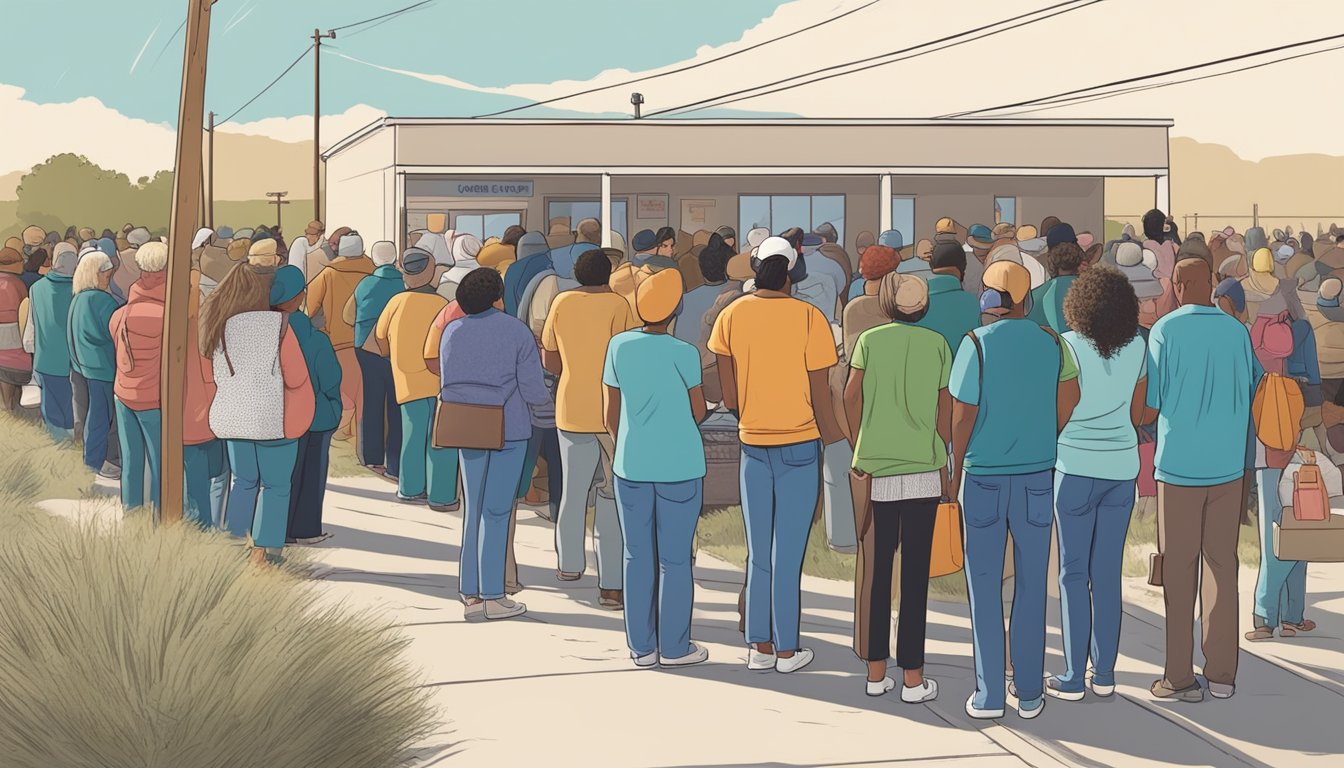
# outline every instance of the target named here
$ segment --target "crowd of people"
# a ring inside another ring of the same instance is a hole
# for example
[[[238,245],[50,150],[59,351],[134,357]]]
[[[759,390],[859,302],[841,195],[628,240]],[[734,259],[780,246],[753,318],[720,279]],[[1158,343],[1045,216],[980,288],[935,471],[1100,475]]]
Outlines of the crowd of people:
[[[1293,469],[1316,458],[1298,445],[1307,430],[1333,466],[1344,448],[1344,239],[1254,228],[1181,236],[1168,216],[1155,210],[1109,243],[1050,216],[1039,225],[935,223],[935,238],[907,245],[899,231],[858,233],[852,258],[833,227],[687,233],[665,226],[604,249],[600,221],[553,221],[547,234],[512,226],[498,239],[455,233],[434,213],[403,249],[314,221],[287,247],[278,230],[200,229],[193,242],[184,418],[185,520],[247,540],[249,559],[265,567],[287,546],[323,542],[322,509],[332,440],[352,440],[360,463],[395,486],[398,501],[464,515],[458,586],[467,617],[498,621],[524,613],[512,543],[520,500],[555,527],[556,580],[576,582],[588,569],[585,531],[590,506],[599,606],[623,611],[630,657],[637,667],[697,665],[709,652],[692,640],[694,538],[709,468],[700,427],[712,414],[737,424],[741,505],[749,557],[739,607],[749,670],[795,673],[815,658],[800,634],[802,560],[819,509],[829,547],[858,555],[853,651],[866,663],[866,693],[880,697],[898,686],[888,674],[893,591],[899,591],[895,654],[904,702],[936,698],[939,685],[924,675],[925,618],[935,530],[950,508],[962,534],[975,660],[975,689],[965,704],[972,718],[1001,718],[1010,696],[1024,719],[1039,716],[1047,700],[1112,695],[1120,640],[1122,563],[1136,498],[1156,495],[1159,548],[1151,578],[1166,594],[1166,664],[1154,696],[1196,702],[1205,694],[1192,669],[1195,599],[1202,593],[1204,676],[1213,697],[1234,695],[1238,646],[1237,535],[1251,495],[1257,497],[1262,542],[1270,542]],[[79,441],[89,470],[120,481],[124,507],[158,506],[161,407],[159,385],[168,246],[141,226],[119,232],[71,228],[63,236],[31,226],[0,249],[0,385],[8,409],[39,400],[42,420],[55,438]],[[1264,545],[1248,641],[1313,631],[1304,609],[1306,564],[1280,560]],[[1045,675],[1046,595],[1052,533],[1058,537],[1065,669]],[[1267,387],[1298,393],[1300,410],[1252,406]],[[1001,589],[1009,554],[1015,586],[1006,634]]]

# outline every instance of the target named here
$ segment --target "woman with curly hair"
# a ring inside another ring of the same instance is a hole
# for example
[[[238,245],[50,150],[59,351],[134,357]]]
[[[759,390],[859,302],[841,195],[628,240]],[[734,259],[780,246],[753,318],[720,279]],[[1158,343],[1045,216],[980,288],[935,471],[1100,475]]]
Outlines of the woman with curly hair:
[[[1105,697],[1114,692],[1121,614],[1121,566],[1139,470],[1137,426],[1144,422],[1146,393],[1146,348],[1138,326],[1139,303],[1134,290],[1124,275],[1110,267],[1096,266],[1086,270],[1073,283],[1064,302],[1064,316],[1072,330],[1061,336],[1072,350],[1080,371],[1081,399],[1059,437],[1056,467],[1055,513],[1060,549],[1060,580],[1066,672],[1046,679],[1046,694],[1065,700],[1082,700],[1090,646],[1093,694]]]

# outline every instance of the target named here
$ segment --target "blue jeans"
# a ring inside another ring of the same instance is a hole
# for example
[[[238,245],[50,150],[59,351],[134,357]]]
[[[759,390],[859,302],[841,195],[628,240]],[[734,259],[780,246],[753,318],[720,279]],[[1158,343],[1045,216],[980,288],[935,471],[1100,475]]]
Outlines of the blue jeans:
[[[185,474],[184,493],[184,519],[195,524],[203,530],[208,530],[215,527],[212,511],[212,465],[217,466],[219,462],[218,455],[224,450],[222,441],[212,439],[204,443],[184,446],[183,457]]]
[[[752,644],[773,642],[777,652],[799,651],[800,596],[802,564],[821,485],[821,447],[819,439],[798,444],[766,447],[743,444],[741,462],[741,495],[748,550],[746,582],[746,641]]]
[[[703,498],[703,479],[671,483],[633,482],[616,477],[615,493],[624,545],[624,612],[628,646],[634,656],[643,656],[658,650],[664,658],[679,658],[690,653],[690,631],[694,586],[691,562],[695,534]]]
[[[1058,677],[1061,689],[1068,692],[1083,692],[1090,644],[1094,681],[1101,685],[1113,685],[1122,618],[1121,576],[1126,537],[1136,497],[1136,480],[1102,480],[1059,473],[1055,480],[1055,514],[1060,550],[1060,580],[1063,640],[1066,672]]]
[[[69,440],[74,426],[73,393],[69,377],[36,373],[37,382],[42,391],[40,411],[44,424],[55,440]]]
[[[390,360],[367,350],[356,348],[355,355],[363,380],[363,405],[358,434],[358,458],[361,463],[370,466],[384,466],[390,476],[399,477],[402,437],[402,424],[394,389],[394,383]]]
[[[109,437],[115,417],[113,383],[86,379],[88,394],[88,412],[83,425],[83,457],[85,465],[95,471],[100,471],[108,458],[109,448]]]
[[[298,439],[267,441],[228,440],[227,445],[233,477],[225,514],[225,523],[230,534],[241,538],[250,531],[254,546],[275,549],[283,548],[287,530],[293,471],[297,456]]]
[[[144,506],[146,494],[144,486],[146,465],[149,470],[149,501],[155,509],[159,508],[160,478],[161,411],[157,409],[138,411],[131,409],[117,399],[115,403],[122,460],[121,499],[124,508],[129,509]]]
[[[225,526],[224,520],[231,478],[231,470],[226,442],[222,440],[214,440],[209,452],[210,492],[210,512],[212,524],[215,529],[223,530]]]
[[[977,688],[973,704],[980,709],[1003,709],[1006,697],[1006,667],[1002,591],[1005,554],[1008,534],[1012,534],[1015,580],[1010,629],[1011,654],[1019,696],[1022,701],[1034,701],[1042,696],[1045,647],[1046,588],[1052,516],[1053,469],[1025,475],[965,475],[962,491],[964,526],[965,566],[970,606]]]
[[[463,597],[478,597],[483,600],[501,600],[505,594],[505,574],[510,520],[514,506],[514,494],[525,457],[527,440],[507,441],[501,450],[461,449],[460,454],[465,502],[464,509],[463,540],[460,555],[459,573],[460,577],[459,592]]]
[[[457,501],[458,456],[456,450],[432,447],[432,434],[437,397],[430,397],[401,404],[401,445],[402,461],[399,468],[398,489],[402,497],[413,498],[427,495],[429,503],[437,505],[448,505]]]
[[[1285,561],[1277,559],[1273,550],[1273,524],[1280,522],[1282,511],[1278,488],[1284,469],[1257,469],[1255,473],[1258,493],[1258,508],[1262,546],[1260,563],[1254,598],[1254,619],[1256,626],[1276,627],[1283,623],[1299,624],[1303,621],[1307,565],[1306,561]]]

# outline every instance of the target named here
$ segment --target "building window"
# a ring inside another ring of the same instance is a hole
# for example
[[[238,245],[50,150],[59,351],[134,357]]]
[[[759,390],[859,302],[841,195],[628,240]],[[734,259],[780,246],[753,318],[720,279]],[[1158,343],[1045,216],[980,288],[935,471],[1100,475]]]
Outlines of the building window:
[[[1016,217],[1017,201],[1016,197],[1006,196],[996,196],[994,199],[994,223],[997,224],[1001,223],[1016,224]]]
[[[796,226],[809,233],[824,223],[829,223],[836,229],[841,243],[845,242],[845,197],[841,195],[739,195],[739,234],[744,239],[747,232],[754,228],[763,227],[775,234]]]
[[[502,238],[505,231],[508,227],[516,225],[521,226],[521,212],[474,212],[472,213],[458,213],[454,215],[452,227],[455,232],[461,234],[471,234],[483,241],[491,237],[497,237]]]
[[[547,232],[551,221],[557,219],[568,218],[571,231],[576,229],[579,222],[587,218],[593,218],[602,221],[600,200],[549,200],[547,204]],[[613,198],[611,204],[611,213],[609,220],[612,231],[620,234],[622,238],[627,240],[627,200]]]
[[[913,244],[915,240],[915,197],[893,197],[891,201],[892,220],[892,229],[900,233],[903,247]]]

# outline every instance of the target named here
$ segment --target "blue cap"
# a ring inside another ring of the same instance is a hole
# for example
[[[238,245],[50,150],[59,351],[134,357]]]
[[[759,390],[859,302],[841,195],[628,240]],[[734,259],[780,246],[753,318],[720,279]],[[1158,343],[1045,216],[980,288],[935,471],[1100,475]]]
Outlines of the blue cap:
[[[1051,248],[1060,243],[1077,243],[1077,238],[1073,227],[1067,223],[1059,223],[1052,227],[1046,234],[1047,247]]]
[[[1230,299],[1235,310],[1239,312],[1244,311],[1246,307],[1246,298],[1244,289],[1240,282],[1233,278],[1226,278],[1217,285],[1214,292],[1214,299],[1219,298],[1226,297]]]
[[[820,235],[815,233],[807,233],[803,235],[802,245],[805,247],[817,247],[821,245],[825,242],[824,238]]]
[[[903,238],[900,232],[896,230],[886,230],[879,235],[878,244],[884,246],[900,250],[904,245]]]
[[[269,302],[271,306],[279,306],[297,297],[305,289],[305,280],[303,271],[296,266],[287,265],[279,268],[276,272],[270,293]]]
[[[234,235],[234,232],[232,228],[228,226],[222,226],[217,230],[216,234],[219,239],[232,239]]]
[[[992,243],[993,239],[991,230],[988,226],[981,224],[975,224],[968,229],[968,239],[977,241],[987,245]]]
[[[650,229],[645,229],[636,233],[630,243],[636,252],[641,252],[649,250],[655,247],[656,243],[655,241],[656,235],[654,231]]]
[[[406,274],[413,275],[417,275],[425,271],[429,266],[433,259],[432,254],[425,250],[414,246],[407,249],[402,257],[401,264],[402,269]]]

